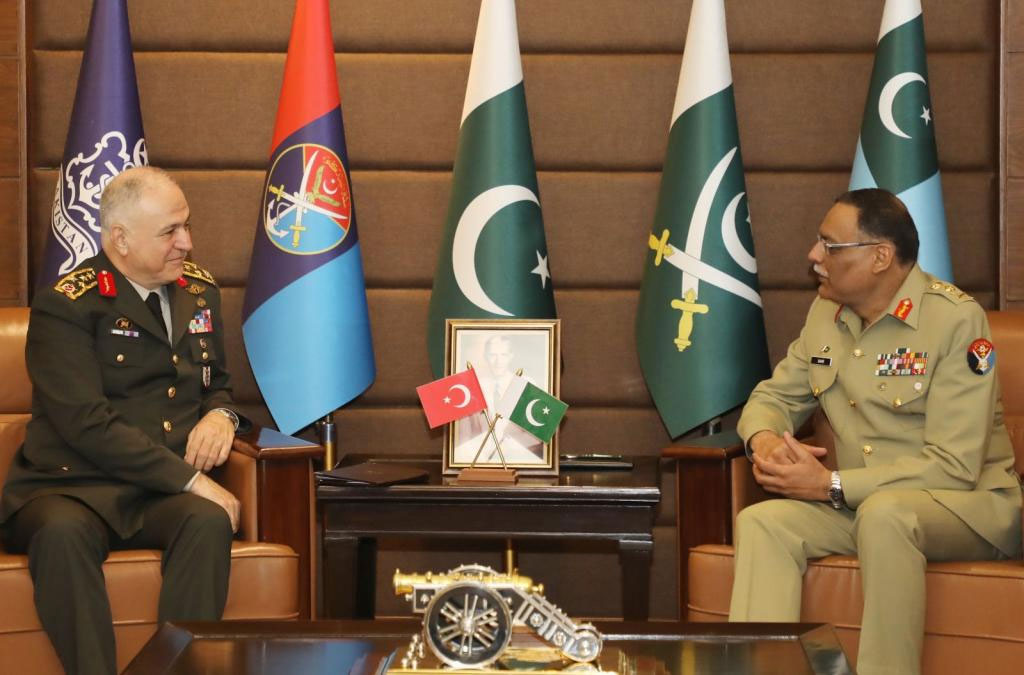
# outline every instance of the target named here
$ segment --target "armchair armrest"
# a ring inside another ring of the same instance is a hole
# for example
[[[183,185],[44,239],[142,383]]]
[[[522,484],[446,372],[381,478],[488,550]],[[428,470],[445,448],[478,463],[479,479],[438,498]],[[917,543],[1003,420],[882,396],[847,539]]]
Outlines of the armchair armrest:
[[[676,468],[677,522],[678,559],[680,570],[680,608],[686,609],[689,550],[693,547],[708,543],[731,544],[733,524],[737,513],[746,506],[769,497],[755,481],[741,440],[735,430],[689,440],[685,443],[662,448],[661,458],[674,460]]]
[[[314,605],[315,525],[315,495],[312,479],[312,460],[323,456],[323,446],[286,435],[274,430],[254,425],[250,431],[236,436],[229,458],[216,478],[242,501],[240,532],[245,539],[289,545],[299,556],[299,588],[300,618],[310,619]]]

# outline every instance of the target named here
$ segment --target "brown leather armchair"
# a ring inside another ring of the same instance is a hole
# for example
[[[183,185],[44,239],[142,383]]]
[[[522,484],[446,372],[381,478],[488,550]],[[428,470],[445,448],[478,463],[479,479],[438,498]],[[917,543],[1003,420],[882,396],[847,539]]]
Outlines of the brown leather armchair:
[[[285,449],[260,447],[255,438],[237,440],[227,463],[218,469],[217,480],[229,488],[243,502],[239,532],[232,548],[232,565],[225,619],[292,619],[309,617],[309,566],[312,507],[301,509],[308,522],[289,525],[290,537],[274,538],[275,525],[264,523],[271,495],[267,487],[281,471],[282,465],[302,497],[304,483],[311,485],[310,458],[320,452],[319,445]],[[124,668],[156,630],[157,601],[161,582],[161,551],[149,550],[113,551],[103,566],[114,620],[119,670]],[[46,635],[39,624],[33,601],[33,587],[27,566],[27,556],[6,553],[0,543],[0,673],[59,673],[63,671]],[[0,485],[5,479],[9,464],[22,441],[30,415],[31,389],[24,358],[28,308],[0,308],[0,445]],[[281,530],[281,514],[276,512],[277,530]],[[288,541],[292,546],[267,541]],[[304,495],[308,502],[312,493],[307,490]]]
[[[665,448],[662,456],[676,459],[681,585],[681,616],[692,621],[726,621],[733,580],[732,524],[740,508],[770,496],[756,485],[739,439],[733,433],[704,438],[693,444]],[[927,594],[923,670],[927,674],[1018,673],[1024,660],[1024,622],[1020,621],[1024,598],[1024,562],[1019,559],[1006,561],[929,563],[927,570]],[[849,658],[856,659],[863,602],[858,562],[855,557],[831,556],[810,563],[804,579],[801,620],[833,624]],[[988,315],[998,356],[997,361],[1006,421],[1016,453],[1016,471],[1024,474],[1024,312],[990,311]],[[831,431],[821,416],[814,416],[813,442],[830,447]]]

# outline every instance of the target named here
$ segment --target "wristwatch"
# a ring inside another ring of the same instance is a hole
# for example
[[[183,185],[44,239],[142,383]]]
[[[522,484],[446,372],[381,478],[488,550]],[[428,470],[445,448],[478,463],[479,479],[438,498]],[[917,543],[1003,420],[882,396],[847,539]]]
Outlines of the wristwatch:
[[[839,510],[846,506],[845,498],[841,482],[839,471],[832,471],[830,483],[828,490],[828,496],[834,509]]]
[[[239,418],[237,414],[231,410],[226,408],[216,408],[211,411],[216,412],[223,415],[232,421],[235,429],[237,431],[240,422]]]

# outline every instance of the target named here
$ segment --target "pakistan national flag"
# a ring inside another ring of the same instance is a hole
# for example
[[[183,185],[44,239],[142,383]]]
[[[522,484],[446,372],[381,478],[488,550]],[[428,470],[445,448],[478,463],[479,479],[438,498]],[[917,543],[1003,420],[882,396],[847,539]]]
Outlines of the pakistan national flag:
[[[655,220],[647,242],[647,254],[637,316],[637,338],[640,364],[649,389],[670,436],[677,436],[744,402],[755,384],[769,374],[764,324],[739,144],[723,4],[722,0],[694,0],[670,130]]]
[[[459,136],[448,215],[429,307],[428,344],[431,366],[436,377],[443,374],[445,320],[449,318],[554,318],[556,314],[527,113],[518,41],[514,0],[482,0]]]
[[[907,206],[917,227],[920,240],[919,262],[923,269],[945,280],[953,281],[935,139],[935,129],[930,99],[921,0],[887,0],[883,14],[872,75],[850,182],[850,189],[881,187],[895,193]]]

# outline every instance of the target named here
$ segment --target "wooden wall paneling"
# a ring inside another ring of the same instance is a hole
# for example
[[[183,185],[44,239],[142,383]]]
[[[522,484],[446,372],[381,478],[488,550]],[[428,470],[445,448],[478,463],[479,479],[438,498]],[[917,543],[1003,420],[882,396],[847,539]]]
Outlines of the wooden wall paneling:
[[[26,272],[26,218],[25,105],[23,0],[0,0],[0,243],[0,305],[21,305],[27,301]]]

